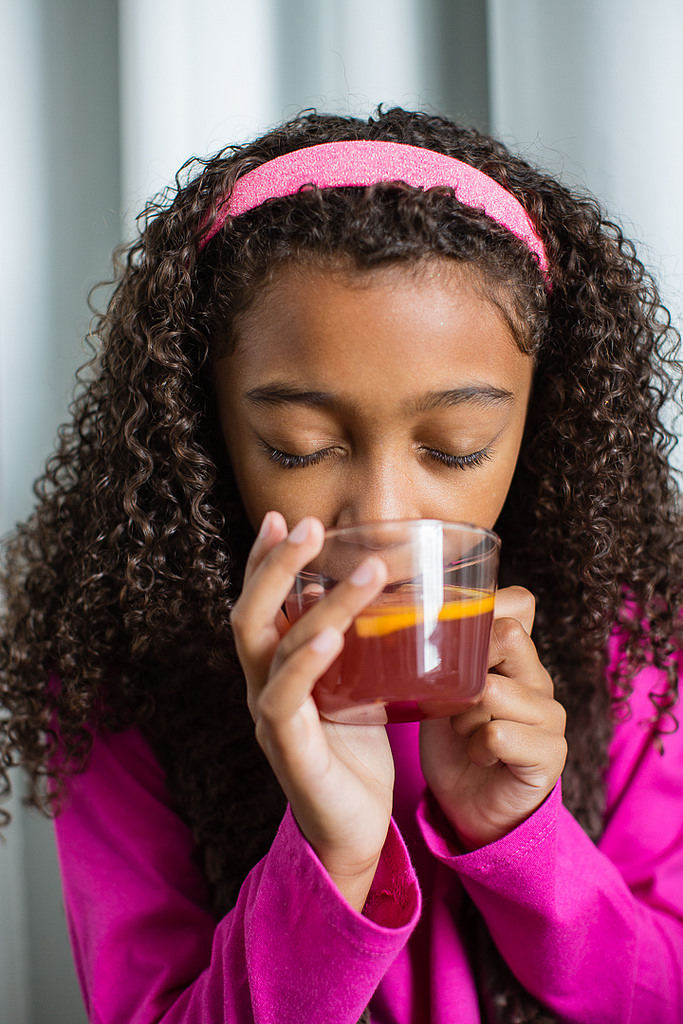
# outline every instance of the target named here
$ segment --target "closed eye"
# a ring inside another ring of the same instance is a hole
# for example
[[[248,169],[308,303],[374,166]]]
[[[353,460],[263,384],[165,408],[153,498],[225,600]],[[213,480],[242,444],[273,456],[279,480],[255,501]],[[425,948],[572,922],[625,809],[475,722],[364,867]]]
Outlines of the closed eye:
[[[271,462],[285,469],[297,469],[315,466],[334,453],[337,449],[333,446],[317,450],[303,455],[286,452],[276,448],[262,441],[261,446]],[[420,449],[432,460],[449,468],[462,469],[477,467],[481,465],[492,457],[492,449],[487,447],[473,453],[463,456],[449,454],[438,449],[424,447]]]
[[[429,458],[441,464],[451,468],[465,469],[480,466],[492,457],[492,450],[489,446],[478,451],[464,456],[449,454],[437,449],[427,448],[422,449]]]
[[[289,453],[273,447],[265,442],[261,442],[261,446],[271,462],[276,464],[285,469],[293,469],[302,468],[317,465],[336,450],[332,447],[321,449],[311,453],[303,455]]]

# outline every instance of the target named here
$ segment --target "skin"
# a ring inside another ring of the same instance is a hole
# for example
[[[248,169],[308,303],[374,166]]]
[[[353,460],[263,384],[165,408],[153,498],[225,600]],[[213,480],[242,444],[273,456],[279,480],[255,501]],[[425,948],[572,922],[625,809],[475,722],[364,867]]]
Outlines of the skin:
[[[296,575],[320,550],[325,528],[386,519],[431,518],[468,521],[493,529],[503,506],[520,450],[533,373],[532,358],[521,352],[500,309],[484,295],[477,271],[434,259],[417,267],[392,267],[364,273],[297,265],[283,268],[240,320],[235,351],[216,362],[216,386],[224,437],[246,512],[257,533],[232,621],[258,741],[268,757],[303,832],[345,898],[361,911],[385,840],[392,808],[393,762],[384,726],[344,726],[321,720],[311,694],[316,681],[339,653],[352,618],[382,589],[386,569],[373,556],[289,628],[280,610]],[[462,848],[473,849],[500,838],[531,814],[552,790],[566,761],[565,716],[531,639],[535,600],[527,591],[514,587],[498,591],[485,692],[479,703],[452,718],[421,723],[421,767]]]

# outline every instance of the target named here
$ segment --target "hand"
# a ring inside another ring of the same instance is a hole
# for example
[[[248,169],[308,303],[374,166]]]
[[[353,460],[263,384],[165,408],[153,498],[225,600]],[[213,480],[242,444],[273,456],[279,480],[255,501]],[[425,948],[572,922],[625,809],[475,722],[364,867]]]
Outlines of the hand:
[[[553,788],[564,766],[567,750],[564,735],[566,716],[563,707],[554,700],[552,680],[541,664],[530,635],[534,616],[534,599],[528,591],[512,586],[497,594],[489,656],[489,671],[483,696],[475,706],[450,719],[422,722],[420,735],[422,769],[429,786],[465,850],[475,849],[502,837],[527,818],[540,805]]]
[[[324,526],[316,519],[303,519],[288,536],[285,520],[278,512],[269,512],[247,561],[243,591],[234,607],[231,619],[238,654],[246,676],[248,705],[256,726],[256,737],[271,764],[300,827],[342,894],[357,909],[362,910],[387,833],[392,807],[394,768],[386,731],[382,726],[339,725],[321,719],[312,695],[313,686],[343,648],[343,634],[359,611],[383,588],[387,570],[380,558],[370,557],[346,580],[313,606],[291,627],[281,610],[296,574],[322,549]]]

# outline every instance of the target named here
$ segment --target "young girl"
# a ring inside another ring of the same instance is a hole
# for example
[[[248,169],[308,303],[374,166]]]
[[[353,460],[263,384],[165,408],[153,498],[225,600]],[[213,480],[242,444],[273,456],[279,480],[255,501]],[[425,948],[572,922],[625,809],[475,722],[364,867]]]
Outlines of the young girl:
[[[575,195],[489,138],[436,117],[391,110],[367,121],[307,114],[250,144],[201,163],[196,175],[149,210],[95,334],[101,342],[38,491],[37,511],[8,544],[2,672],[2,765],[27,767],[36,803],[54,812],[69,928],[89,1019],[100,1024],[204,1023],[471,1024],[478,1021],[673,1024],[683,1016],[683,731],[676,732],[683,559],[678,499],[666,459],[673,440],[659,417],[677,379],[668,316],[632,247],[592,200]],[[342,649],[346,627],[384,585],[384,565],[373,557],[289,629],[280,609],[296,574],[320,549],[324,528],[366,521],[422,517],[469,521],[499,531],[502,569],[484,698],[455,718],[390,726],[340,726],[321,720],[311,694],[316,680]]]

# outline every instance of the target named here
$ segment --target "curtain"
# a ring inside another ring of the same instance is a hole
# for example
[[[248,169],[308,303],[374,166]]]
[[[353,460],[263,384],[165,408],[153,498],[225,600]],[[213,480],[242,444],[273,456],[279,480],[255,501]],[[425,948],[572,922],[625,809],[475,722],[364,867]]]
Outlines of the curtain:
[[[452,112],[485,124],[487,118],[485,6],[477,0],[253,0],[247,5],[229,0],[120,0],[120,66],[122,191],[128,222],[142,200],[173,180],[174,173],[191,154],[211,153],[227,143],[242,141],[306,108],[367,114],[379,103],[453,108]],[[444,45],[443,24],[450,30],[450,45]],[[463,23],[450,26],[459,11]]]
[[[637,240],[643,260],[656,274],[675,320],[680,324],[683,311],[683,195],[680,185],[683,168],[683,6],[674,0],[573,0],[489,0],[489,57],[492,130],[537,163],[563,176],[567,183],[590,189],[624,228],[627,235]]]
[[[117,10],[113,0],[0,0],[0,147],[0,186],[3,236],[0,251],[0,535],[29,513],[32,502],[31,487],[53,445],[57,426],[65,418],[76,367],[86,360],[81,341],[88,328],[87,292],[92,285],[109,274],[111,252],[120,239],[120,206],[118,121]],[[68,947],[51,825],[20,807],[21,777],[14,773],[13,823],[0,847],[0,1024],[81,1024],[85,1019]]]

